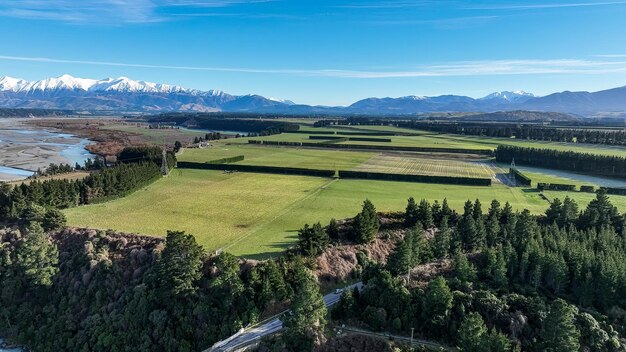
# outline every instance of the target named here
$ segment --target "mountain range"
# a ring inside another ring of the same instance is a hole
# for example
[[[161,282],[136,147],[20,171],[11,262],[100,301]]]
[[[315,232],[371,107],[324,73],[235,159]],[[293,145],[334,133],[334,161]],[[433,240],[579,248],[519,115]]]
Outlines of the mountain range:
[[[233,95],[217,90],[204,91],[172,85],[133,80],[125,77],[103,79],[99,80],[78,78],[66,74],[59,77],[35,81],[29,81],[5,76],[0,78],[0,108],[23,108],[58,109],[80,111],[141,112],[153,113],[178,111],[193,112],[242,112],[312,114],[337,113],[351,114],[394,115],[440,112],[487,112],[525,110],[558,112],[588,116],[600,114],[626,112],[626,86],[597,92],[560,92],[541,97],[522,91],[505,91],[493,93],[478,99],[465,96],[445,95],[432,97],[410,96],[395,98],[367,98],[344,107],[316,106],[296,104],[288,100],[268,98],[257,95]]]

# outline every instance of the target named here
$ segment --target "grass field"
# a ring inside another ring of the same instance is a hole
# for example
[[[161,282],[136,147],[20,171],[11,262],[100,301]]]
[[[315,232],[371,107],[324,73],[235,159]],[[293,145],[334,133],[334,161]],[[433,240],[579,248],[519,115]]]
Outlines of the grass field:
[[[542,213],[549,204],[535,191],[496,185],[489,187],[478,187],[361,180],[342,180],[311,177],[244,173],[228,174],[217,171],[187,170],[174,170],[170,176],[126,197],[105,203],[69,209],[65,211],[70,225],[109,229],[160,236],[164,236],[167,230],[184,230],[195,235],[198,241],[208,250],[223,248],[235,254],[253,258],[261,258],[277,254],[293,243],[297,235],[297,231],[305,223],[321,222],[326,223],[331,217],[339,218],[352,217],[360,208],[361,202],[366,198],[371,199],[380,211],[399,211],[404,209],[407,197],[412,196],[417,199],[440,200],[447,197],[451,206],[460,211],[467,199],[481,199],[486,208],[492,199],[497,199],[503,203],[508,201],[517,209],[527,208],[535,213]],[[593,194],[568,193],[578,197],[582,203],[590,200]],[[626,197],[615,197],[622,211],[626,210]]]
[[[414,136],[393,136],[384,138],[391,138],[391,142],[351,141],[340,142],[340,144],[361,144],[385,146],[420,147],[476,149],[495,149],[500,144],[566,151],[572,151],[603,155],[626,156],[626,147],[601,145],[519,140],[508,138],[499,138],[472,136],[466,136],[446,134],[437,134],[430,132],[397,128],[392,126],[361,126],[355,131],[374,132],[397,132],[419,134]],[[307,133],[283,133],[283,134],[261,137],[254,137],[249,139],[259,140],[320,143],[324,140],[311,140]],[[356,132],[352,129],[339,127],[316,128],[304,126],[302,131],[345,131]],[[230,141],[232,143],[247,143],[248,137]]]
[[[220,143],[214,143],[212,147],[204,149],[186,149],[177,157],[180,161],[203,162],[240,155],[244,155],[245,159],[238,164],[273,166],[296,167],[319,169],[340,169],[349,170],[357,166],[378,154],[374,152],[361,152],[307,149],[283,147],[269,147],[244,144],[243,145]]]
[[[511,188],[499,183],[484,187],[363,180],[353,180],[250,173],[226,174],[216,170],[175,170],[167,177],[126,197],[105,203],[65,210],[70,225],[108,229],[159,236],[165,236],[167,230],[183,230],[193,234],[207,250],[224,249],[235,254],[251,258],[262,258],[277,255],[296,241],[298,229],[306,223],[321,222],[325,224],[333,217],[338,219],[352,217],[359,211],[362,201],[367,198],[373,201],[379,211],[403,211],[408,197],[440,201],[447,196],[450,206],[461,212],[466,199],[481,199],[486,210],[492,199],[510,203],[517,210],[528,209],[537,214],[543,213],[549,203],[533,188]],[[203,149],[183,149],[178,158],[182,161],[203,162],[240,155],[246,156],[240,164],[327,169],[335,169],[434,175],[497,178],[500,174],[508,172],[508,165],[497,165],[490,158],[468,155],[451,155],[432,153],[398,153],[374,151],[357,151],[288,147],[257,146],[248,144],[248,137],[210,142],[213,146]],[[494,148],[500,143],[618,155],[624,155],[626,148],[577,145],[422,133],[415,136],[394,136],[391,143],[357,142],[372,144],[479,149]],[[556,171],[527,172],[535,187],[537,182],[595,184],[586,179]],[[550,199],[571,196],[583,208],[595,195],[586,193],[549,191],[544,194]],[[320,142],[308,139],[309,134],[283,134],[251,139]],[[626,196],[611,196],[612,201],[622,211],[626,211]],[[158,139],[168,130],[143,130],[153,138]],[[366,131],[385,131],[378,126],[360,126]],[[332,127],[326,130],[355,130]]]

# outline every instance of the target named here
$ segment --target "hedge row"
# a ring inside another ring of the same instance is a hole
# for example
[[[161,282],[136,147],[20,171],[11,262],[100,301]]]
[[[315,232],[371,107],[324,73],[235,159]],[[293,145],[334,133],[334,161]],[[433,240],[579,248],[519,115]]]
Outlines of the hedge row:
[[[516,169],[512,168],[510,168],[510,174],[511,172],[514,176],[516,183],[516,184],[524,186],[530,186],[531,184],[531,179],[524,175]]]
[[[252,140],[248,140],[249,145],[250,144],[268,145],[289,146],[303,146],[303,142],[297,142],[277,141],[272,141]],[[313,145],[319,145],[316,143],[309,143]]]
[[[626,188],[617,188],[603,187],[607,192],[607,194],[618,195],[626,195]]]
[[[245,157],[243,156],[245,155],[239,155],[237,156],[224,158],[210,161],[207,163],[219,164],[223,164],[234,163],[239,161],[243,161]]]
[[[577,190],[575,185],[567,184],[543,183],[538,183],[537,185],[537,189],[541,191],[545,190],[566,191],[573,191]]]
[[[282,133],[288,133],[305,134],[335,134],[335,131],[302,131],[299,130],[295,131],[285,131]]]
[[[380,142],[391,142],[391,139],[389,138],[376,138],[358,137],[350,137],[349,140],[352,141],[361,141]]]
[[[351,171],[339,171],[338,174],[340,178],[364,179],[397,181],[446,184],[464,185],[485,186],[491,186],[491,179],[483,178],[454,177],[446,176],[419,175],[384,173],[369,172]]]
[[[259,140],[249,140],[248,143],[252,144],[275,145],[286,145],[308,147],[323,147],[337,149],[357,149],[380,150],[398,151],[419,152],[429,152],[452,153],[472,154],[489,155],[489,156],[493,155],[493,151],[486,149],[474,149],[452,148],[422,147],[393,146],[389,145],[377,145],[355,144],[328,144],[320,143],[298,142],[261,141]]]
[[[340,138],[329,140],[323,141],[319,143],[323,144],[335,144],[345,142],[349,140],[349,138],[345,137],[340,137]]]
[[[593,193],[595,192],[595,188],[594,186],[582,185],[581,184],[580,191],[583,192],[589,193]]]
[[[344,139],[344,137],[336,136],[326,136],[316,135],[312,135],[308,137],[310,138],[308,139],[317,140],[329,140],[340,139]]]
[[[423,175],[395,174],[389,173],[361,172],[355,171],[338,171],[339,178],[356,179],[362,179],[413,182],[462,185],[487,186],[491,186],[491,179],[481,178],[455,177]],[[253,165],[231,164],[199,163],[195,162],[178,162],[178,168],[187,169],[220,170],[250,172],[268,173],[312,176],[323,177],[335,177],[335,170],[312,169],[283,167]]]
[[[341,132],[339,131],[335,133],[338,135],[359,136],[395,136],[395,133],[387,132]]]
[[[220,164],[208,163],[186,162],[178,162],[178,168],[189,169],[218,170],[253,172],[278,174],[301,175],[323,177],[335,177],[335,170],[308,169],[302,168],[277,167],[273,166],[248,165],[236,164]]]

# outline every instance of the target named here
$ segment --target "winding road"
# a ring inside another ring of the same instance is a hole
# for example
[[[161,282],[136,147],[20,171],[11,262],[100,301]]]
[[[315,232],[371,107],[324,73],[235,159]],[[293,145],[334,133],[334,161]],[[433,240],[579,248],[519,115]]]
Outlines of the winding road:
[[[248,328],[242,330],[228,338],[218,342],[203,352],[229,352],[243,350],[244,348],[254,344],[264,337],[277,333],[283,329],[283,324],[280,319],[284,312],[278,315],[265,320]],[[326,308],[330,307],[339,302],[342,292],[346,290],[351,290],[356,287],[361,291],[364,285],[360,282],[346,287],[342,290],[327,294],[323,298]]]

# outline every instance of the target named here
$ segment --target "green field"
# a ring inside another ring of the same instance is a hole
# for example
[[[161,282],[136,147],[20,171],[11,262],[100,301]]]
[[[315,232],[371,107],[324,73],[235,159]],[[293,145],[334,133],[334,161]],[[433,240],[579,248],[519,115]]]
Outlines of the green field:
[[[223,249],[244,257],[261,258],[277,255],[295,242],[298,230],[306,223],[327,222],[332,218],[340,219],[355,216],[365,198],[371,199],[380,211],[403,211],[408,197],[433,201],[447,197],[451,206],[461,212],[466,199],[481,199],[486,210],[491,200],[496,199],[503,203],[508,201],[517,210],[528,209],[537,214],[544,212],[549,204],[534,188],[510,188],[496,181],[491,187],[482,187],[382,181],[338,179],[252,173],[226,173],[219,171],[179,169],[155,183],[126,197],[105,203],[65,210],[70,225],[162,236],[169,230],[183,230],[193,234],[207,250]],[[508,170],[508,165],[497,165],[490,157],[461,154],[381,152],[250,145],[248,139],[284,141],[323,142],[309,139],[309,134],[285,134],[263,137],[230,139],[212,142],[210,147],[202,149],[184,149],[177,155],[180,161],[204,162],[241,155],[246,158],[238,164],[308,168],[490,178],[498,181]],[[494,148],[501,143],[622,155],[625,148],[576,145],[422,133],[414,136],[394,136],[391,143],[363,142],[343,142],[430,147],[481,149]],[[534,187],[537,182],[588,184],[560,172],[528,172]],[[545,191],[548,199],[570,196],[579,202],[581,209],[594,197],[592,193]],[[612,200],[622,211],[626,211],[626,196],[612,196]],[[146,130],[142,131],[158,140],[167,130]],[[392,130],[396,127],[362,126],[362,130],[373,131]],[[349,128],[330,127],[326,130],[355,130],[357,126]],[[138,127],[129,126],[129,131]]]
[[[186,149],[177,158],[181,161],[204,162],[241,155],[245,155],[245,159],[238,164],[292,167],[296,167],[318,169],[344,169],[348,170],[357,166],[378,154],[375,152],[361,152],[307,149],[283,147],[272,147],[258,146],[246,144],[230,144],[217,142],[211,147],[204,149]]]
[[[417,199],[440,200],[447,197],[451,206],[460,211],[467,199],[481,199],[486,208],[493,198],[503,202],[508,201],[517,209],[527,208],[536,213],[542,213],[549,204],[535,191],[498,185],[490,187],[479,187],[359,180],[342,180],[300,176],[290,176],[244,173],[228,174],[218,171],[186,170],[174,170],[170,176],[126,197],[105,203],[69,209],[65,211],[70,225],[109,229],[160,236],[164,236],[167,230],[184,230],[195,235],[198,241],[208,250],[223,248],[235,254],[253,258],[260,258],[278,254],[294,242],[298,229],[305,223],[321,222],[326,223],[331,217],[340,218],[351,217],[358,211],[363,200],[369,197],[380,211],[398,211],[404,209],[407,197],[412,196]],[[582,203],[590,200],[593,194],[569,193],[569,195],[578,197]],[[626,197],[615,197],[621,210],[626,210]]]
[[[499,138],[442,134],[416,130],[404,129],[391,126],[371,126],[345,127],[314,128],[307,126],[302,126],[301,131],[326,131],[331,132],[340,131],[386,132],[408,133],[419,134],[414,136],[392,136],[383,138],[391,138],[391,142],[351,141],[340,142],[339,144],[361,144],[385,146],[440,148],[485,149],[495,149],[500,144],[566,151],[572,151],[603,155],[626,156],[626,147],[588,144],[519,140],[508,138]],[[303,133],[284,133],[276,135],[262,137],[244,138],[228,141],[232,143],[247,143],[248,139],[274,141],[321,143],[323,140],[309,139],[309,134]]]

